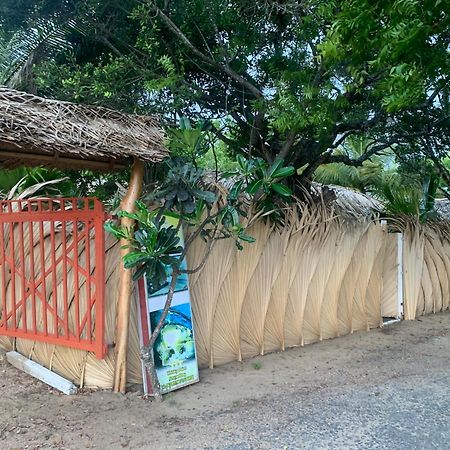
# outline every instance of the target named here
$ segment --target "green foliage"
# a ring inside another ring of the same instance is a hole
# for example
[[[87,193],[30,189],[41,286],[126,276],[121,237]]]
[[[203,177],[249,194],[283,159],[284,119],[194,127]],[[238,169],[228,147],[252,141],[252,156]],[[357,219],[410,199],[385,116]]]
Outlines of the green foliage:
[[[237,247],[242,251],[244,242],[249,243],[254,242],[254,238],[248,235],[242,220],[247,215],[246,211],[255,203],[255,208],[267,213],[273,213],[276,209],[275,203],[290,201],[291,193],[290,189],[282,184],[282,180],[292,175],[294,167],[285,167],[282,160],[278,160],[269,167],[262,159],[246,160],[242,157],[237,158],[240,170],[227,174],[233,177],[234,184],[225,198],[220,198],[215,184],[205,182],[203,170],[178,157],[167,161],[168,174],[147,199],[153,203],[158,202],[160,207],[152,212],[143,202],[136,202],[136,213],[119,212],[119,217],[126,217],[135,220],[137,228],[125,228],[110,220],[104,227],[118,239],[127,240],[132,251],[124,257],[125,268],[136,269],[133,275],[135,280],[146,274],[155,291],[166,282],[170,271],[179,273],[186,252],[180,246],[179,229],[165,223],[164,215],[169,215],[179,219],[179,224],[195,227],[200,236],[208,242],[228,238],[234,239]],[[249,195],[254,196],[249,205]],[[171,268],[168,273],[164,268]],[[190,146],[191,140],[185,145]]]
[[[219,0],[209,2],[207,9],[197,0],[183,0],[166,8],[158,1],[145,4],[136,1],[114,2],[65,2],[59,6],[51,1],[21,2],[23,15],[13,20],[15,4],[9,0],[3,4],[5,32],[0,36],[4,64],[13,64],[14,73],[27,62],[28,72],[41,93],[59,98],[103,105],[134,112],[160,112],[173,123],[172,115],[200,118],[195,126],[176,131],[171,140],[175,151],[177,138],[191,140],[191,147],[206,146],[202,126],[213,120],[225,125],[226,149],[220,153],[251,153],[271,163],[286,148],[285,160],[297,167],[310,166],[301,175],[309,178],[316,162],[327,151],[342,131],[360,135],[370,131],[373,139],[383,143],[394,136],[401,140],[405,135],[414,139],[422,130],[448,135],[448,126],[436,127],[448,115],[443,107],[448,100],[447,78],[448,69],[449,0],[419,2],[412,0],[374,3],[368,0],[347,0],[339,3],[320,1],[299,5],[288,3],[282,7],[276,4],[249,5],[240,1],[230,3]],[[433,114],[425,114],[419,106],[439,87],[443,93],[426,106]],[[444,151],[449,147],[434,142],[432,151]],[[294,134],[291,147],[286,146],[290,132]],[[168,20],[181,32],[175,35]],[[400,122],[402,129],[389,125]],[[204,165],[213,169],[208,158]],[[405,131],[405,119],[409,125]]]
[[[395,174],[398,168],[395,154],[392,149],[385,149],[382,154],[375,155],[358,166],[352,166],[341,163],[332,163],[319,166],[315,172],[314,177],[315,181],[325,184],[332,184],[354,188],[366,193],[371,193],[373,189],[383,183],[385,177]],[[372,143],[368,138],[360,137],[359,138],[347,139],[342,146],[334,151],[334,155],[345,155],[355,160],[361,157]]]
[[[136,202],[136,213],[119,212],[119,217],[126,217],[135,220],[137,230],[125,228],[111,221],[106,224],[106,229],[118,239],[124,239],[130,243],[125,247],[133,250],[124,257],[125,268],[134,269],[134,279],[138,279],[145,273],[155,289],[166,283],[170,272],[180,274],[185,252],[180,246],[179,228],[183,225],[191,228],[210,245],[217,239],[232,238],[239,250],[243,250],[243,243],[253,243],[255,239],[246,233],[246,226],[243,219],[247,218],[247,212],[253,208],[262,213],[273,216],[276,211],[291,198],[293,192],[282,182],[294,173],[293,166],[285,166],[282,159],[278,159],[270,165],[260,158],[246,159],[239,154],[236,164],[237,169],[221,175],[232,179],[233,184],[225,197],[222,189],[218,190],[218,183],[209,178],[204,169],[197,167],[196,162],[207,150],[209,127],[201,123],[193,128],[188,120],[183,118],[180,122],[180,128],[171,130],[169,141],[173,156],[164,162],[164,169],[155,175],[151,181],[150,193],[143,196],[152,206],[153,212],[142,202]],[[168,226],[164,219],[165,215],[178,219],[179,227]]]
[[[251,196],[256,205],[257,209],[267,214],[279,211],[279,206],[276,205],[277,200],[280,199],[285,202],[290,200],[293,193],[291,189],[285,184],[283,184],[283,180],[293,175],[295,171],[294,166],[284,166],[284,161],[278,158],[270,167],[262,158],[248,159],[245,158],[241,155],[237,155],[238,168],[233,171],[224,173],[223,176],[235,179],[240,176],[243,178],[236,180],[227,198],[232,205],[239,197],[239,195],[242,191]]]
[[[179,122],[179,128],[168,128],[169,137],[168,144],[172,155],[184,157],[190,161],[195,162],[198,157],[203,155],[207,152],[209,144],[207,131],[211,128],[207,122],[201,121],[193,128],[188,118],[182,117]]]
[[[25,177],[26,177],[29,171],[25,168],[19,168],[10,170],[3,169],[0,173],[0,192],[4,195],[12,189],[18,183]]]
[[[390,150],[381,155],[376,155],[358,167],[348,166],[341,163],[337,163],[320,166],[315,173],[315,181],[327,184],[335,184],[350,187],[371,195],[381,201],[385,213],[393,216],[400,214],[418,217],[423,221],[435,217],[435,201],[440,184],[440,177],[429,160],[417,160],[399,161],[394,152]],[[350,140],[335,152],[340,155],[349,154],[355,158],[364,153],[363,147],[369,144],[363,140]]]
[[[424,222],[430,219],[436,219],[435,202],[437,192],[438,182],[438,177],[434,176],[427,177],[421,185],[417,180],[406,180],[399,175],[386,177],[383,183],[374,189],[375,193],[383,203],[385,212],[394,216],[400,214],[417,217]]]
[[[282,157],[288,165],[305,169],[294,174],[306,187],[318,165],[339,161],[334,151],[342,136],[370,137],[377,145],[377,153],[396,144],[396,149],[421,153],[438,165],[443,154],[448,153],[450,137],[449,110],[449,72],[450,0],[397,0],[389,2],[362,0],[291,2],[259,2],[214,0],[206,3],[199,0],[162,1],[113,0],[61,2],[39,1],[32,7],[24,0],[24,17],[12,21],[13,1],[6,0],[4,23],[8,31],[0,39],[5,45],[20,48],[20,43],[11,39],[9,32],[27,33],[32,40],[36,29],[42,36],[47,24],[63,31],[57,51],[45,52],[28,68],[39,93],[52,97],[107,106],[130,112],[162,115],[170,130],[180,117],[189,118],[193,124],[168,133],[173,150],[177,152],[178,140],[188,144],[185,157],[201,148],[206,150],[198,164],[214,169],[218,158],[228,165],[227,154],[262,158],[269,164]],[[215,123],[205,135],[202,127]],[[71,19],[77,25],[68,33]],[[211,150],[220,149],[220,158]],[[291,180],[290,187],[300,184]],[[206,142],[215,139],[214,146]],[[372,155],[362,155],[363,160]]]
[[[227,152],[226,146],[223,142],[218,140],[213,131],[218,124],[214,124],[209,121],[201,120],[193,127],[190,120],[186,117],[180,117],[178,128],[172,127],[168,128],[168,138],[167,143],[172,155],[181,157],[191,162],[197,167],[207,170],[221,172],[237,168],[237,164],[234,160]]]
[[[105,229],[119,239],[126,239],[130,243],[122,248],[132,249],[123,257],[124,268],[131,269],[136,269],[133,274],[133,279],[137,280],[146,274],[152,290],[157,291],[165,284],[169,275],[165,268],[178,264],[178,256],[183,251],[177,229],[166,223],[165,219],[155,211],[149,211],[146,205],[141,202],[136,202],[136,213],[119,212],[119,217],[127,217],[134,220],[137,226],[137,230],[119,226],[112,221],[106,222]]]
[[[72,197],[76,196],[76,191],[73,185],[63,173],[57,170],[41,168],[19,168],[14,170],[0,169],[0,194],[2,197],[13,198],[35,196],[48,197],[59,196]]]
[[[203,189],[203,183],[204,171],[195,167],[181,158],[174,159],[169,159],[166,163],[169,168],[168,173],[157,191],[148,197],[153,200],[163,200],[164,208],[168,211],[173,211],[183,215],[190,215],[196,211],[196,201],[201,201],[211,205],[216,200],[216,196],[213,192]]]
[[[31,196],[38,197],[95,197],[103,201],[107,208],[114,210],[118,205],[119,197],[118,192],[120,183],[125,184],[129,177],[126,170],[122,173],[106,174],[95,173],[88,171],[66,171],[43,168],[21,168],[10,170],[4,169],[0,171],[0,196],[5,197]]]
[[[347,0],[340,5],[339,11],[328,32],[326,41],[319,48],[329,68],[333,62],[342,61],[348,53],[352,55],[345,68],[348,74],[354,78],[356,82],[353,86],[362,90],[368,82],[372,85],[374,99],[380,100],[382,106],[390,113],[398,111],[424,101],[431,83],[437,82],[449,67],[448,52],[448,40],[444,36],[450,25],[449,11],[450,3],[445,0],[434,1],[398,0],[391,2],[373,2],[369,0]]]
[[[51,58],[60,53],[66,52],[72,50],[72,45],[67,36],[75,31],[81,33],[83,29],[73,20],[68,20],[63,23],[49,19],[37,18],[33,27],[25,30],[19,29],[8,38],[4,35],[0,37],[0,84],[5,84],[17,89],[21,89],[31,91],[35,89],[32,72],[33,66],[46,59]]]
[[[229,155],[226,145],[222,141],[214,140],[211,144],[208,149],[204,154],[197,158],[197,165],[203,168],[207,171],[212,172],[216,172],[220,173],[225,172],[230,172],[235,170],[238,168],[238,164],[235,158]]]
[[[86,170],[76,171],[63,171],[62,173],[68,180],[77,196],[84,197],[95,197],[102,201],[106,208],[112,211],[117,208],[126,185],[129,180],[129,169],[125,169],[121,171],[110,173],[99,173]]]

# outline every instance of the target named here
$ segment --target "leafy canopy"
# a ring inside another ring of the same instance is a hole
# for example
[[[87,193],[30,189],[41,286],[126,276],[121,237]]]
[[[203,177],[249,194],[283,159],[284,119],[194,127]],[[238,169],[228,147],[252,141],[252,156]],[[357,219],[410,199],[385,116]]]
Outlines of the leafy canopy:
[[[393,145],[402,153],[409,152],[412,146],[422,146],[420,138],[427,137],[432,154],[449,152],[447,142],[436,137],[448,134],[450,11],[450,0],[392,0],[387,2],[362,0],[286,2],[235,0],[181,0],[177,1],[147,0],[77,0],[70,2],[39,1],[33,8],[25,1],[24,15],[13,20],[14,2],[7,0],[3,7],[9,14],[2,20],[7,30],[21,30],[34,26],[44,19],[65,29],[70,48],[60,47],[60,53],[52,51],[49,57],[36,60],[33,79],[40,93],[58,98],[99,104],[133,112],[162,114],[169,125],[175,123],[181,117],[188,117],[194,125],[208,126],[231,154],[260,157],[271,164],[278,158],[301,169],[296,176],[306,183],[319,165],[339,162],[355,167]],[[334,152],[350,136],[369,138],[362,154],[356,158]],[[63,28],[69,18],[75,20],[79,27]]]

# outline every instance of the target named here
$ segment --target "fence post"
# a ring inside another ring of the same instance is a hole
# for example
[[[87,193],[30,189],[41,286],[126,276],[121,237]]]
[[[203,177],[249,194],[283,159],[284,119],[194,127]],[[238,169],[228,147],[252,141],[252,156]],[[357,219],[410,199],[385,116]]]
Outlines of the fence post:
[[[398,319],[403,319],[404,315],[404,298],[403,275],[403,242],[404,238],[403,233],[397,233],[397,309]]]

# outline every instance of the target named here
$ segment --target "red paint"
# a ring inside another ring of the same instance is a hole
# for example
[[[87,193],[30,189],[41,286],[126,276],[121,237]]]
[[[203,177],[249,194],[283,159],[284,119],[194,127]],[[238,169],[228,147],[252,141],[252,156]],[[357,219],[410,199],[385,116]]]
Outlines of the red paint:
[[[105,213],[102,203],[96,199],[84,198],[59,198],[55,199],[41,199],[0,201],[0,335],[46,342],[94,352],[99,360],[106,355],[105,336],[105,240],[104,227]]]

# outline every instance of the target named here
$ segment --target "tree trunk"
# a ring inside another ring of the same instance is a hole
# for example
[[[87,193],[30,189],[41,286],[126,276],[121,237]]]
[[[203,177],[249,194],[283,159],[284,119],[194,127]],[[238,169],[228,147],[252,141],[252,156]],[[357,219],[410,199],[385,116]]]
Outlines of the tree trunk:
[[[132,289],[132,271],[124,268],[123,264],[120,264],[119,291],[117,303],[115,341],[115,366],[113,390],[115,392],[125,393],[126,387],[127,358],[131,295]],[[121,203],[121,210],[128,212],[133,212],[135,208],[135,203],[138,199],[141,193],[144,171],[144,164],[142,161],[135,159],[127,192]],[[133,227],[134,220],[124,217],[121,220],[121,226],[129,228]],[[130,250],[121,248],[121,261]],[[129,243],[128,240],[120,240],[121,247],[125,246]]]

